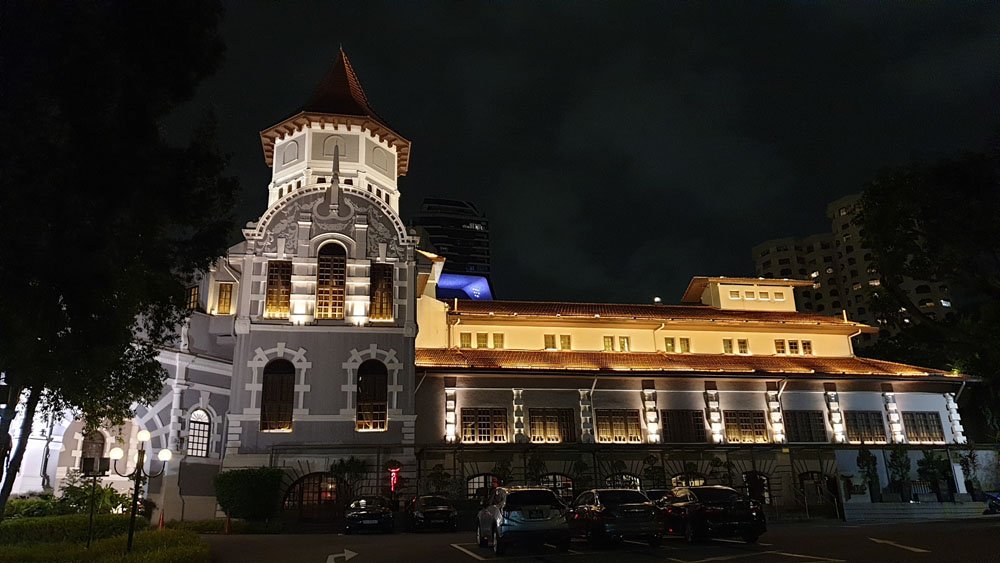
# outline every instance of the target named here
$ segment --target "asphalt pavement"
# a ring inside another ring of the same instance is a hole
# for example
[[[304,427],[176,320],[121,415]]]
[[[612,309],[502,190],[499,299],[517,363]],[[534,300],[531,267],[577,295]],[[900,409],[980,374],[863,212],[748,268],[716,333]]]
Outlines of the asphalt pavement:
[[[737,540],[711,540],[689,545],[681,538],[667,538],[662,546],[653,548],[638,542],[626,542],[615,547],[595,548],[580,540],[574,541],[568,553],[558,553],[554,546],[526,547],[513,546],[507,554],[498,558],[488,549],[477,547],[473,532],[443,533],[431,532],[351,535],[331,534],[202,536],[211,543],[213,561],[220,563],[288,562],[303,563],[430,562],[434,563],[487,561],[498,559],[513,562],[541,561],[574,563],[622,561],[658,561],[697,563],[736,561],[740,563],[787,562],[957,562],[1000,561],[1000,517],[984,517],[975,519],[914,523],[872,524],[848,524],[835,521],[818,521],[770,524],[768,532],[753,546]]]

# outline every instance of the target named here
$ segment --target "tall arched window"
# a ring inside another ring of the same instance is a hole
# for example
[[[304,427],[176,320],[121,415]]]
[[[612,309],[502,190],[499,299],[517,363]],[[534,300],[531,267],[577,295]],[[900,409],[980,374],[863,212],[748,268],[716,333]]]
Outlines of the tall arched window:
[[[394,264],[377,263],[371,265],[370,286],[370,304],[369,319],[374,320],[389,321],[393,320],[393,290]]]
[[[282,318],[287,319],[289,315],[291,288],[292,262],[285,260],[270,260],[267,265],[265,318]]]
[[[495,489],[501,485],[500,481],[498,477],[492,474],[485,473],[471,476],[467,480],[467,498],[471,500],[481,500],[487,497]]]
[[[345,248],[339,244],[329,243],[322,246],[319,251],[318,262],[316,308],[315,318],[320,319],[343,319],[345,314],[346,256]]]
[[[638,476],[628,473],[616,473],[609,476],[605,479],[605,483],[608,487],[634,489],[638,490],[641,489],[641,482]]]
[[[211,430],[211,418],[208,412],[203,409],[197,409],[190,414],[188,422],[187,447],[187,455],[195,457],[208,457]]]
[[[387,390],[388,374],[386,365],[377,360],[370,359],[365,361],[358,367],[357,376],[357,392],[356,429],[360,431],[381,431],[386,429],[387,417]]]
[[[292,414],[293,406],[295,369],[292,363],[287,360],[280,359],[271,361],[264,367],[261,399],[260,426],[261,431],[292,431]]]

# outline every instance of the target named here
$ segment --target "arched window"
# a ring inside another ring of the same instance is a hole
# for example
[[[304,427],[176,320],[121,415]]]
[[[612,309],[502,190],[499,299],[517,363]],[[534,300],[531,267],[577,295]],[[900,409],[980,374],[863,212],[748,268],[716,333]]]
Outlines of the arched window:
[[[292,262],[285,260],[269,260],[267,266],[265,313],[265,318],[276,318],[287,319],[289,315],[291,288]]]
[[[638,476],[628,473],[616,473],[609,476],[605,479],[605,483],[607,486],[612,488],[641,489],[641,482]]]
[[[190,415],[188,421],[187,446],[186,452],[188,456],[199,457],[207,457],[209,450],[209,444],[211,432],[211,418],[208,412],[202,409],[196,409]]]
[[[323,156],[333,157],[336,150],[337,156],[342,157],[346,155],[346,146],[343,138],[337,135],[333,135],[326,138],[323,143]]]
[[[295,369],[292,363],[287,360],[280,359],[271,361],[264,367],[261,400],[260,427],[261,431],[292,431],[292,415],[294,392]]]
[[[542,475],[539,479],[539,484],[551,490],[566,503],[571,503],[575,497],[573,493],[573,479],[564,474],[553,473]]]
[[[381,148],[376,147],[372,153],[372,165],[384,171],[388,171],[388,166],[389,156],[388,152]]]
[[[358,367],[357,376],[357,389],[356,430],[363,431],[385,431],[387,421],[387,394],[388,376],[387,367],[381,361],[369,359],[365,361]]]
[[[501,484],[497,476],[487,473],[472,476],[467,479],[467,498],[471,500],[481,500],[485,498],[496,488]]]
[[[742,475],[747,494],[751,499],[756,500],[764,504],[771,504],[771,495],[769,479],[767,475],[758,471],[748,471]]]
[[[284,498],[283,505],[287,515],[297,520],[333,520],[337,512],[336,507],[338,499],[337,490],[337,481],[331,473],[325,472],[319,472],[305,475],[290,486]]]
[[[346,254],[345,248],[338,243],[329,243],[322,246],[319,251],[317,281],[316,310],[315,318],[320,319],[343,319],[345,315]]]
[[[371,265],[370,286],[370,305],[369,318],[373,320],[390,321],[394,319],[393,304],[393,290],[394,264],[377,263]]]
[[[100,431],[94,430],[83,436],[81,448],[80,467],[84,472],[95,471],[99,471],[100,467],[100,459],[104,457],[105,447],[106,443],[104,435]]]
[[[287,164],[293,162],[298,159],[299,147],[297,141],[291,141],[284,145],[282,154],[283,156],[282,160],[282,164]]]

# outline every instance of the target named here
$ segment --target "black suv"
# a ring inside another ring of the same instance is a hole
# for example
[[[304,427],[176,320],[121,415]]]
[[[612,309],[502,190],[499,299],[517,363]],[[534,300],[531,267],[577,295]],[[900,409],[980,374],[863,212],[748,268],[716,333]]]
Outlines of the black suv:
[[[754,543],[766,530],[766,522],[762,507],[757,501],[750,499],[738,491],[729,487],[718,486],[677,487],[671,494],[662,498],[658,504],[668,533],[681,534],[691,543],[705,537],[739,537],[748,543]]]

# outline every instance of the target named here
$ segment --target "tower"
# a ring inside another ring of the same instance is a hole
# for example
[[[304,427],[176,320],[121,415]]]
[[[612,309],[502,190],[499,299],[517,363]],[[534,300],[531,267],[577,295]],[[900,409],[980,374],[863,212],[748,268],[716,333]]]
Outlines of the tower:
[[[290,485],[286,508],[305,511],[325,509],[320,505],[295,505],[307,499],[338,504],[348,499],[338,498],[329,466],[349,456],[364,460],[373,478],[365,482],[370,492],[380,492],[381,466],[390,458],[402,463],[404,476],[413,466],[413,380],[415,321],[415,243],[398,215],[398,177],[406,173],[410,144],[374,112],[343,49],[309,100],[296,114],[261,132],[265,160],[272,168],[267,209],[243,230],[245,241],[231,248],[225,264],[238,281],[232,380],[224,468],[269,465],[285,468]],[[301,493],[312,486],[324,490]]]

